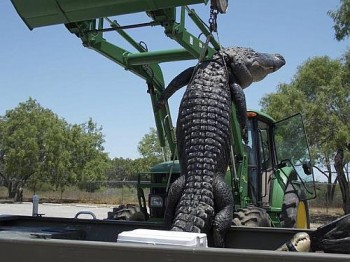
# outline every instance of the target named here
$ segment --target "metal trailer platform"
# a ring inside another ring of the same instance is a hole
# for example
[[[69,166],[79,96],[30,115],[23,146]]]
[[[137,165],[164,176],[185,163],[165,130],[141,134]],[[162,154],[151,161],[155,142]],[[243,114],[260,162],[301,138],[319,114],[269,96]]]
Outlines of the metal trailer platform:
[[[281,252],[275,250],[300,230],[272,228],[260,228],[232,227],[227,235],[226,248],[196,248],[117,243],[117,237],[120,232],[141,228],[152,229],[164,229],[164,225],[142,222],[133,222],[102,220],[17,216],[0,216],[0,257],[5,261],[20,261],[24,259],[30,262],[46,260],[51,262],[62,261],[88,262],[93,261],[140,261],[145,262],[157,260],[157,261],[210,262],[218,259],[222,262],[229,261],[238,261],[242,262],[255,261],[320,261],[330,262],[340,261],[349,261],[350,255],[339,254]]]

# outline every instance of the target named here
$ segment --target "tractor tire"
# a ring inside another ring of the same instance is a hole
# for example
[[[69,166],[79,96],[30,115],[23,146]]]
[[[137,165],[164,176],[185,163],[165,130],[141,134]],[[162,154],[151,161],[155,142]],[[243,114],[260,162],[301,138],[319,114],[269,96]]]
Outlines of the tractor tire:
[[[271,220],[267,212],[263,209],[258,207],[252,206],[248,206],[247,208],[239,209],[238,211],[234,212],[233,216],[232,225],[236,226],[257,227],[271,227],[272,225]]]
[[[129,204],[125,205],[120,205],[119,207],[115,208],[113,208],[113,212],[108,212],[108,217],[107,219],[111,220],[115,220],[134,221],[145,221],[145,217],[143,213],[141,212],[139,207],[135,205]]]
[[[298,194],[294,187],[290,184],[288,184],[285,191],[281,215],[280,213],[280,218],[282,227],[287,228],[302,228],[306,229],[310,228],[309,210],[308,206],[308,202],[299,199]]]

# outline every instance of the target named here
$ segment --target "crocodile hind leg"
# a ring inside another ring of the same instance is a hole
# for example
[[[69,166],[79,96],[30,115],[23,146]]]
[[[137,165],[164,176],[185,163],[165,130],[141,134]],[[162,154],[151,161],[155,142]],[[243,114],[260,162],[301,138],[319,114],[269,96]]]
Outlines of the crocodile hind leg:
[[[217,247],[224,247],[224,239],[227,232],[230,227],[232,222],[233,212],[233,207],[234,203],[232,193],[225,182],[222,175],[217,175],[213,185],[214,200],[215,204],[215,208],[217,212],[215,216],[212,229],[214,245]]]
[[[181,175],[178,179],[173,182],[169,190],[169,192],[167,196],[166,204],[166,208],[164,216],[164,220],[166,225],[170,227],[173,221],[174,215],[175,210],[179,200],[180,200],[181,195],[182,195],[185,184],[185,176]]]

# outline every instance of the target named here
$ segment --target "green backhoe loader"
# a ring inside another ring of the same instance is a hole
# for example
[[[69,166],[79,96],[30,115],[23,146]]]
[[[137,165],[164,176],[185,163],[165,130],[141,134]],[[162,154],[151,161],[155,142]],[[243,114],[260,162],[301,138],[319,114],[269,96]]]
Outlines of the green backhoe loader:
[[[164,0],[105,0],[95,1],[73,0],[12,0],[13,5],[29,29],[63,23],[69,31],[81,39],[84,46],[97,52],[145,80],[148,92],[154,109],[165,86],[160,63],[188,60],[199,60],[208,59],[221,47],[213,35],[216,29],[216,18],[219,13],[226,13],[228,1],[210,0],[210,16],[208,26],[189,5],[208,4],[209,0],[178,0],[174,1]],[[307,200],[315,197],[314,180],[306,138],[300,114],[278,122],[261,112],[249,110],[249,144],[243,144],[234,104],[231,116],[231,163],[225,179],[232,190],[235,205],[233,223],[237,225],[254,226],[275,226],[308,228],[310,224]],[[164,213],[165,202],[170,185],[180,174],[174,130],[168,104],[160,110],[154,110],[155,122],[160,143],[164,150],[165,162],[154,166],[150,171],[139,175],[138,194],[140,209],[145,220],[153,221],[162,221]],[[163,27],[165,35],[179,44],[180,48],[150,51],[145,45],[138,42],[127,33],[128,29],[150,27]],[[147,21],[135,24],[122,25],[116,20],[119,15],[131,14],[145,12],[147,16]],[[109,219],[120,219],[135,220],[130,206],[113,210],[109,215]],[[135,51],[130,51],[105,39],[107,33],[117,33]],[[203,36],[202,40],[186,30],[186,23],[189,18]],[[149,196],[145,195],[144,188],[150,188]],[[166,155],[171,155],[171,159],[166,159]]]

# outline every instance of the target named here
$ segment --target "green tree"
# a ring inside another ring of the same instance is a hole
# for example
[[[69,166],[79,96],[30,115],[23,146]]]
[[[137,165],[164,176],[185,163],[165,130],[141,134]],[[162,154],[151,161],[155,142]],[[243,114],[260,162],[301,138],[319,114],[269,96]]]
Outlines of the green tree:
[[[109,173],[109,180],[115,180],[119,181],[128,180],[132,180],[133,174],[137,171],[133,170],[133,160],[129,158],[123,158],[119,157],[121,158],[115,158],[111,161],[112,163],[113,168],[112,172]]]
[[[350,0],[340,0],[340,5],[338,9],[334,11],[328,11],[328,15],[333,19],[335,23],[334,27],[336,39],[339,41],[343,40],[348,37],[349,37],[350,33]]]
[[[104,137],[102,133],[102,127],[97,127],[97,124],[90,118],[89,121],[80,125],[75,124],[69,127],[69,141],[71,170],[73,175],[72,178],[79,183],[80,188],[90,191],[94,191],[100,187],[97,181],[106,180],[106,173],[109,167],[110,163],[108,156],[103,150]]]
[[[113,167],[108,171],[108,180],[136,180],[139,173],[149,171],[151,167],[158,163],[162,162],[164,158],[164,154],[163,150],[160,145],[158,138],[156,129],[150,128],[149,133],[145,134],[138,144],[138,151],[142,157],[135,159],[114,158],[111,162]]]
[[[138,150],[142,157],[134,160],[134,170],[138,173],[142,172],[149,171],[151,167],[157,164],[167,160],[171,159],[170,151],[165,148],[161,148],[156,129],[151,127],[149,133],[145,134],[141,140],[138,145]]]
[[[155,158],[159,160],[160,162],[163,158],[164,154],[159,142],[159,141],[156,128],[150,128],[150,129],[149,133],[145,134],[141,140],[138,145],[138,152],[145,158]]]
[[[1,117],[0,126],[0,161],[1,171],[0,175],[4,181],[4,183],[8,190],[8,194],[11,198],[15,197],[20,187],[23,187],[30,178],[33,181],[51,176],[62,176],[67,173],[68,159],[68,152],[64,145],[66,123],[58,118],[53,112],[40,106],[36,101],[30,98],[27,102],[19,104],[15,109],[6,111],[5,116]]]
[[[349,100],[350,96],[348,63],[349,52],[347,53],[342,60],[333,60],[326,56],[322,57],[317,57],[307,60],[298,70],[290,84],[280,84],[276,93],[268,95],[261,100],[262,109],[277,119],[299,112],[303,114],[306,129],[314,158],[317,159],[319,165],[325,166],[328,171],[326,174],[329,182],[332,182],[332,163],[337,174],[337,179],[342,190],[344,213],[350,213],[350,201],[349,186],[344,171],[345,164],[349,162],[350,138],[350,107]],[[328,193],[331,194],[331,187]]]
[[[100,128],[90,119],[88,122],[81,125],[69,125],[50,110],[42,107],[31,97],[28,101],[19,104],[16,108],[7,111],[5,115],[0,118],[0,176],[8,190],[8,196],[11,198],[18,196],[19,188],[29,183],[33,188],[40,181],[49,181],[54,187],[62,192],[67,185],[79,182],[81,186],[85,182],[92,182],[104,179],[109,162],[107,154],[103,152],[103,136]],[[90,186],[85,188],[91,190],[97,189]]]
[[[134,160],[133,161],[133,172],[136,174],[138,174],[142,172],[146,172],[150,171],[151,168],[163,161],[159,161],[159,159],[155,158],[139,158]]]
[[[111,161],[112,163],[113,168],[108,171],[108,179],[111,180],[116,180],[121,181],[125,180],[129,181],[133,181],[137,180],[137,178],[138,174],[144,172],[148,172],[152,166],[153,166],[158,163],[159,163],[159,159],[158,159],[154,157],[145,157],[143,158],[132,159],[128,158],[124,159],[125,158],[115,158]]]

